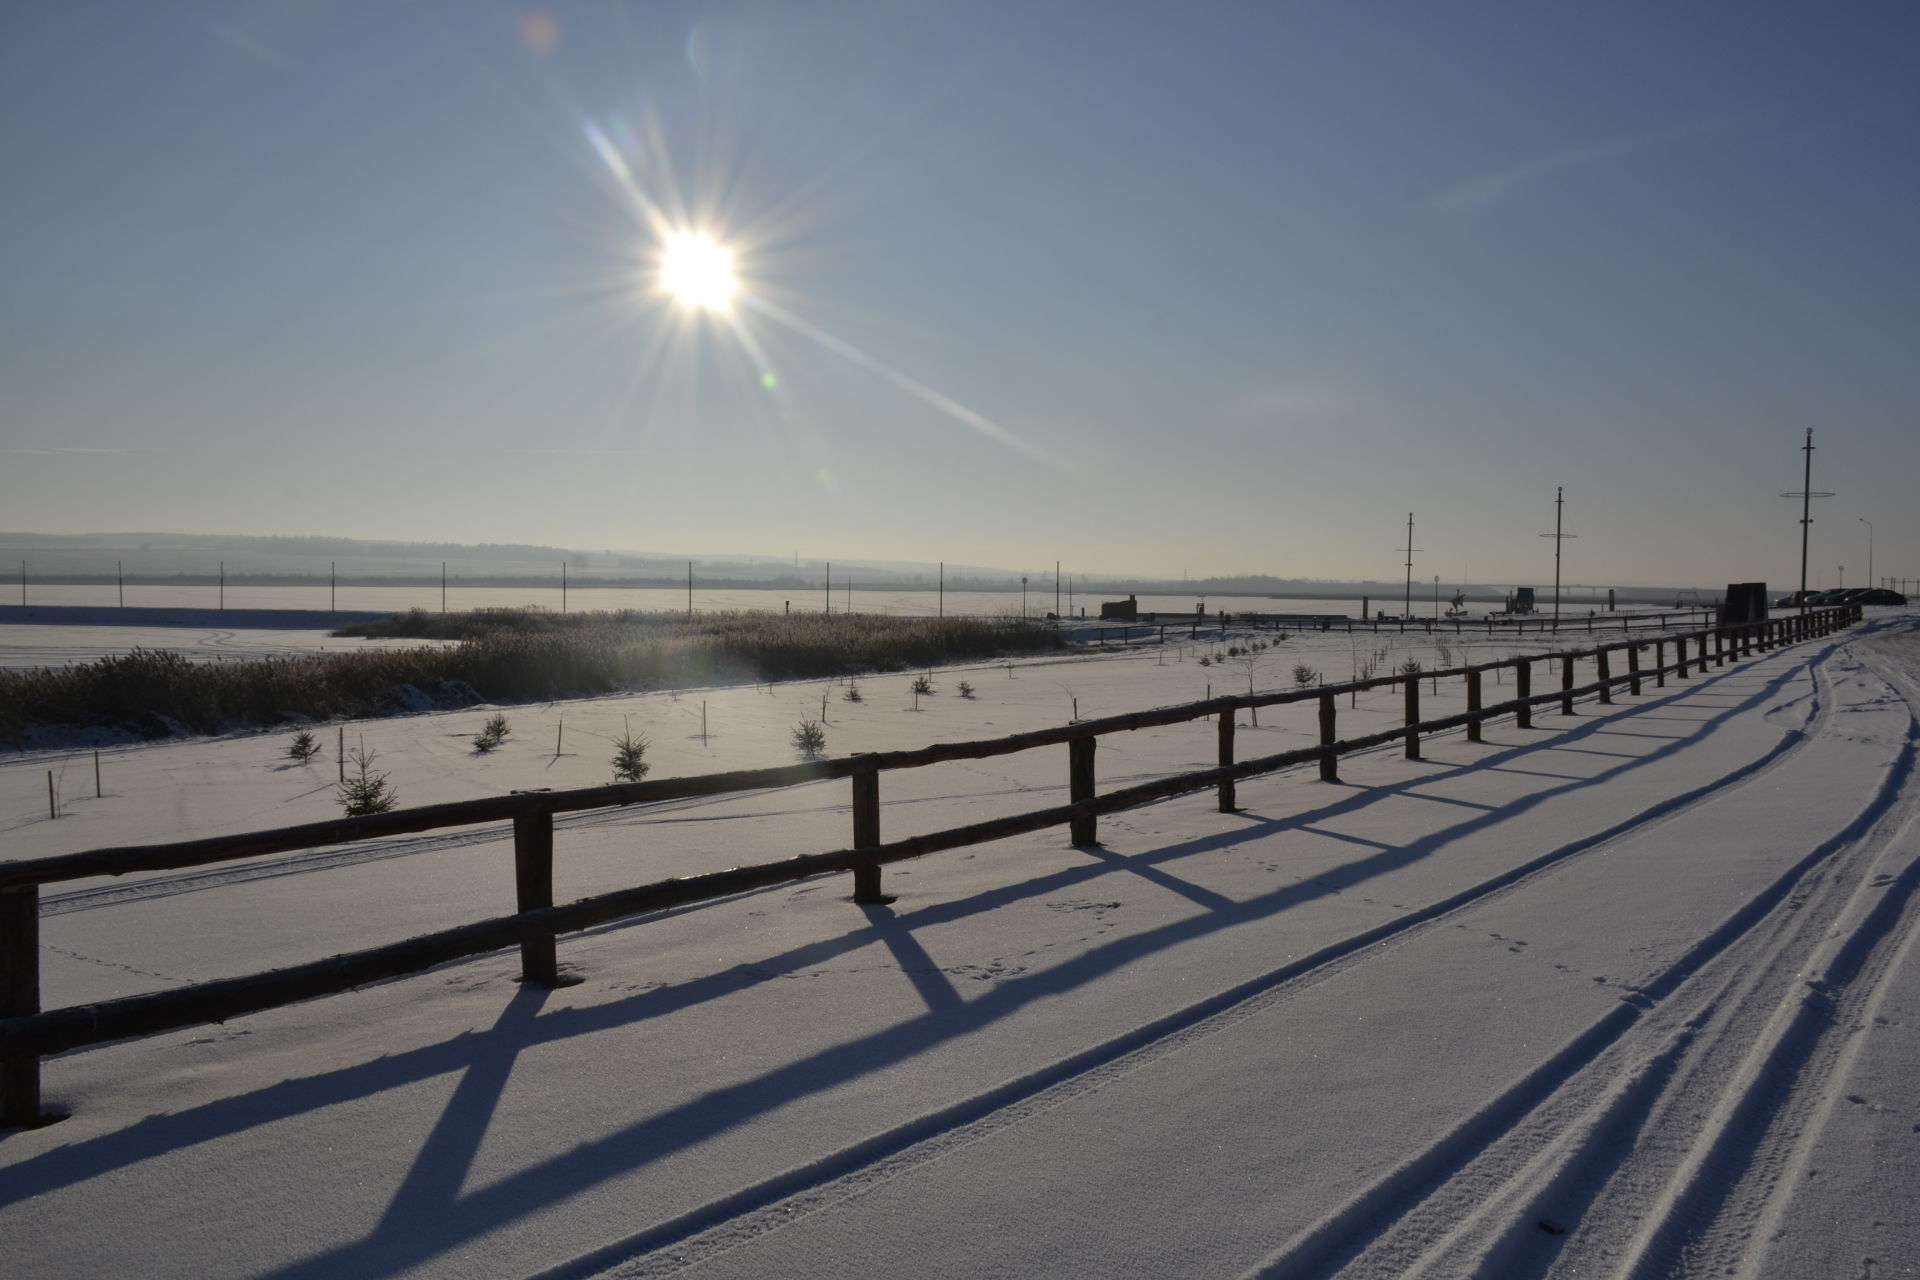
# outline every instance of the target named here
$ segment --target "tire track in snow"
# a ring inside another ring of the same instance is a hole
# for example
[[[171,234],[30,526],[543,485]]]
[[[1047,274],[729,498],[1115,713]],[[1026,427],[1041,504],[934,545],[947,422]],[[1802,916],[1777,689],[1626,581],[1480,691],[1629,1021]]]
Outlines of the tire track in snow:
[[[670,1275],[821,1210],[840,1204],[958,1149],[1069,1101],[1266,1010],[1299,992],[1363,963],[1380,949],[1443,927],[1466,909],[1484,906],[1607,846],[1764,780],[1812,740],[1814,732],[1789,732],[1763,756],[1689,791],[1651,806],[1599,833],[1578,839],[1426,906],[1340,940],[1270,972],[1006,1083],[696,1208],[616,1243],[540,1273],[535,1280],[587,1277],[621,1280]],[[1576,1039],[1516,1089],[1564,1078],[1632,1026],[1657,996],[1642,991]],[[1737,914],[1674,967],[1691,973],[1744,934],[1766,911],[1752,908]],[[1437,1159],[1458,1162],[1465,1147],[1444,1145]],[[1768,907],[1783,896],[1803,862],[1784,877]],[[1829,713],[1822,697],[1808,728],[1815,731]],[[1503,1118],[1517,1109],[1510,1103],[1494,1112]],[[1683,689],[1659,701],[1677,700],[1693,690]],[[1817,658],[1810,654],[1805,668],[1813,674]]]
[[[1889,931],[1873,917],[1843,945],[1827,941],[1835,922],[1860,916],[1862,896],[1885,887],[1867,873],[1888,832],[1910,830],[1920,799],[1913,794],[1914,722],[1909,716],[1906,737],[1870,802],[1841,831],[1812,850],[1681,960],[1492,1103],[1262,1264],[1257,1275],[1381,1277],[1487,1275],[1517,1278],[1547,1274],[1563,1257],[1590,1275],[1641,1222],[1639,1260],[1617,1275],[1701,1274],[1739,1261],[1751,1244],[1757,1213],[1732,1190],[1757,1161],[1759,1138],[1789,1103],[1807,1097],[1789,1086],[1831,1020],[1831,1002],[1807,997],[1798,975],[1824,949],[1852,955],[1881,941]],[[1645,1187],[1649,1182],[1669,1188],[1658,1203],[1610,1204],[1594,1221],[1589,1208],[1613,1186]],[[1708,1234],[1727,1243],[1719,1258],[1677,1260]],[[1570,1048],[1590,1059],[1567,1073],[1558,1069]],[[1809,728],[1840,738],[1823,712]],[[1669,1149],[1696,1136],[1684,1156]]]

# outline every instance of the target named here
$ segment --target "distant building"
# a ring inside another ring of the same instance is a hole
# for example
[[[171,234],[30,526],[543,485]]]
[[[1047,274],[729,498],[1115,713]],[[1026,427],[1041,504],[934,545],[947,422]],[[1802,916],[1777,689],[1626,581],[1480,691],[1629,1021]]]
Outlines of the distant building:
[[[1100,615],[1101,620],[1136,621],[1138,617],[1137,598],[1130,594],[1126,601],[1103,602],[1100,606]]]
[[[1718,620],[1721,625],[1736,625],[1767,620],[1768,614],[1768,604],[1766,583],[1729,583],[1724,601],[1720,607]]]

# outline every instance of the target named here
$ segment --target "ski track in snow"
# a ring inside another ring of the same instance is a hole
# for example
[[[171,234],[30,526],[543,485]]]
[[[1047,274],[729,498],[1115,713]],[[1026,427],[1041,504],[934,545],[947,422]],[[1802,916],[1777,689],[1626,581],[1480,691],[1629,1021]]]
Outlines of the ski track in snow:
[[[1612,1275],[1630,1279],[1748,1271],[1771,1199],[1785,1193],[1810,1115],[1832,1094],[1846,1029],[1870,1014],[1893,957],[1916,936],[1920,858],[1909,857],[1896,876],[1871,874],[1879,854],[1911,835],[1920,803],[1914,792],[1915,721],[1909,708],[1906,738],[1872,798],[1846,826],[1806,854],[1683,955],[1486,1104],[1254,1268],[1254,1277],[1386,1277]],[[1623,821],[1107,1043],[540,1274],[543,1280],[585,1276],[630,1280],[673,1274],[846,1200],[1179,1051],[1296,994],[1612,845],[1764,782],[1821,738],[1836,736],[1828,665],[1845,665],[1858,637],[1822,646],[1802,662],[1815,688],[1769,711],[1771,722],[1796,721],[1769,755]]]

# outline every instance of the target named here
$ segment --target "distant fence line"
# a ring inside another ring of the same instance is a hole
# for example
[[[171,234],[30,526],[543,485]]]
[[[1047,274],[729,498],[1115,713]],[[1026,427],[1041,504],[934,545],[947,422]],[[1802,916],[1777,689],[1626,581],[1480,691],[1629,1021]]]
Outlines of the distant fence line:
[[[543,793],[525,793],[190,841],[112,848],[0,863],[0,1125],[26,1127],[40,1123],[40,1058],[69,1049],[218,1021],[409,974],[456,959],[519,945],[524,981],[559,986],[556,935],[639,914],[831,873],[852,872],[855,903],[882,903],[881,870],[885,864],[1063,825],[1076,846],[1095,844],[1098,816],[1212,788],[1224,813],[1236,809],[1236,781],[1296,765],[1317,764],[1322,780],[1337,781],[1341,755],[1400,741],[1408,759],[1419,759],[1423,737],[1461,727],[1477,742],[1488,719],[1513,714],[1517,728],[1531,728],[1534,707],[1557,702],[1567,716],[1580,698],[1609,703],[1623,684],[1631,694],[1774,648],[1822,637],[1860,619],[1859,606],[1842,606],[1783,618],[1430,671],[1407,671],[1334,685],[1225,697],[983,740],[814,761],[787,766]],[[182,868],[422,831],[501,821],[513,822],[516,913],[279,970],[43,1012],[40,1007],[38,886],[89,877]],[[852,847],[643,885],[553,905],[553,821],[555,814],[796,785],[833,777],[852,780]],[[891,842],[881,840],[880,773],[1063,745],[1069,750],[1069,803]],[[1217,717],[1218,766],[1097,794],[1094,748],[1101,735]],[[1235,712],[1309,700],[1318,704],[1318,744],[1243,761],[1235,761]],[[1397,684],[1404,690],[1404,721],[1398,727],[1344,739],[1337,734],[1338,697]],[[1467,711],[1429,721],[1420,718],[1421,681],[1464,679]],[[1483,699],[1485,672],[1512,669],[1517,696],[1488,706]],[[1559,689],[1533,693],[1532,671],[1537,662],[1559,665]],[[1578,684],[1575,664],[1591,660],[1594,679]],[[1653,663],[1642,668],[1640,653],[1651,645]],[[1611,669],[1618,654],[1627,670]]]
[[[113,572],[63,569],[29,573],[30,561],[21,560],[14,584],[18,592],[10,602],[25,607],[49,602],[30,600],[29,588],[113,588],[115,605],[94,607],[127,607],[127,589],[206,590],[215,609],[226,609],[226,590],[325,590],[328,611],[336,611],[339,590],[418,590],[437,595],[440,609],[445,613],[451,592],[518,591],[550,593],[566,612],[569,592],[686,592],[690,610],[696,593],[757,592],[783,595],[796,604],[818,598],[824,611],[850,606],[845,594],[855,585],[868,597],[915,594],[1018,597],[1034,617],[1051,616],[1047,598],[1059,599],[1058,583],[1051,592],[1038,582],[1026,591],[1019,584],[940,574],[931,579],[892,579],[857,585],[849,576],[833,577],[830,567],[822,580],[782,579],[738,580],[697,575],[690,564],[686,573],[637,574],[560,562],[551,570],[449,573],[447,561],[437,569],[407,572],[305,571],[227,571],[225,560],[199,570],[123,570],[117,562]],[[1066,595],[1089,603],[1057,610],[1067,619],[1080,622],[1097,597],[1122,588],[1081,583],[1069,587]],[[1341,596],[1288,596],[1211,592],[1196,586],[1193,594],[1229,602],[1238,599],[1297,599],[1304,605]],[[1599,595],[1570,588],[1562,592],[1561,604],[1581,608],[1602,603]],[[1281,616],[1270,611],[1257,615],[1268,620],[1334,616],[1306,609]],[[1669,614],[1702,613],[1708,606],[1682,610],[1677,605]],[[1182,591],[1149,591],[1163,597],[1184,595]],[[1364,593],[1352,593],[1355,600],[1371,599]],[[1189,617],[1158,611],[1158,617]]]

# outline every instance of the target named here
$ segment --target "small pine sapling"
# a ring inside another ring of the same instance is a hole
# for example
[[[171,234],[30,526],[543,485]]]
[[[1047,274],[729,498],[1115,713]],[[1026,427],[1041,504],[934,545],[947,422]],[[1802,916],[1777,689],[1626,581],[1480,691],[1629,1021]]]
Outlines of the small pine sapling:
[[[863,701],[863,696],[857,682],[850,681],[848,686],[843,694],[843,699],[848,702],[859,703]]]
[[[957,686],[957,691],[962,698],[969,699],[974,698],[974,687],[969,681],[961,680]]]
[[[911,689],[916,695],[923,694],[930,694],[934,689],[929,675],[921,675],[914,678],[911,684]]]
[[[1296,687],[1304,688],[1314,685],[1319,678],[1319,673],[1312,666],[1305,664],[1297,664],[1293,668],[1291,673]]]
[[[615,751],[611,762],[615,782],[640,782],[652,767],[643,759],[650,742],[644,735],[635,736],[623,719],[623,734],[614,741]]]
[[[348,753],[346,759],[353,767],[353,772],[336,785],[337,798],[347,817],[369,816],[391,811],[397,803],[397,791],[392,785],[387,772],[374,772],[373,765],[378,753],[362,745]]]
[[[826,744],[826,734],[824,725],[818,721],[802,719],[792,732],[791,741],[796,750],[807,756],[818,756],[824,752]]]
[[[511,731],[505,714],[495,713],[485,724],[482,729],[472,740],[473,748],[480,753],[488,753],[500,745]]]
[[[287,750],[288,757],[298,763],[306,764],[318,756],[321,748],[314,734],[307,730],[303,729],[296,732]]]

